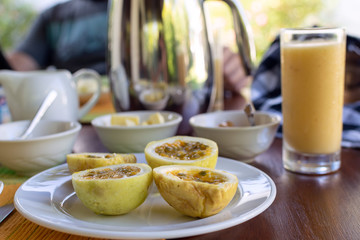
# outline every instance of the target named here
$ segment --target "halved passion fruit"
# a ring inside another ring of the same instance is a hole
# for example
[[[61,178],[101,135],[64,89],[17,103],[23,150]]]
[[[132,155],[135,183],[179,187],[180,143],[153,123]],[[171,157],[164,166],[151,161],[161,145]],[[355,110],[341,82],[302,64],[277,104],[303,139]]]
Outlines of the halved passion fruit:
[[[208,139],[198,137],[182,136],[173,136],[175,137],[168,138],[161,140],[157,141],[153,141],[147,144],[145,148],[145,157],[148,164],[153,168],[165,165],[190,165],[206,167],[211,168],[215,168],[217,162],[218,154],[218,148],[217,144],[213,141]]]
[[[106,166],[127,163],[136,163],[137,159],[136,159],[135,155],[131,154],[103,153],[83,153],[79,154],[67,154],[67,162],[69,170],[72,173],[79,171]]]
[[[72,183],[77,196],[85,206],[97,214],[112,215],[119,215],[127,213],[139,206],[144,202],[148,194],[148,189],[152,181],[152,169],[147,164],[137,163],[132,164],[126,164],[114,165],[77,172],[72,175]]]
[[[193,217],[204,218],[218,213],[228,205],[236,193],[238,182],[237,177],[230,173],[224,171],[194,166],[173,165],[171,166],[164,166],[153,169],[153,176],[158,189],[161,195],[166,201],[170,205],[182,214]]]

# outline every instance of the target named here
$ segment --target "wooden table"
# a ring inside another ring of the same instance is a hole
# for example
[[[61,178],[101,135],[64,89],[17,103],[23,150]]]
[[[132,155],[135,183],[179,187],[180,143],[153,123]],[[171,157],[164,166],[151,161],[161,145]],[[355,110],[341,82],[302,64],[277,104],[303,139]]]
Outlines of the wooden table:
[[[321,176],[311,176],[295,174],[284,170],[282,163],[282,139],[276,139],[269,150],[256,158],[252,165],[267,173],[275,182],[277,189],[277,196],[272,205],[265,211],[249,221],[227,229],[203,235],[191,237],[185,239],[203,240],[216,239],[345,239],[360,239],[360,149],[342,149],[342,167],[337,173]],[[0,225],[0,239],[94,239],[59,232],[39,226],[22,217],[19,212],[15,211]],[[74,147],[74,152],[102,152],[107,151],[100,141],[91,125],[84,125]],[[20,184],[5,185],[4,193],[0,197],[0,206],[12,201],[14,192]]]

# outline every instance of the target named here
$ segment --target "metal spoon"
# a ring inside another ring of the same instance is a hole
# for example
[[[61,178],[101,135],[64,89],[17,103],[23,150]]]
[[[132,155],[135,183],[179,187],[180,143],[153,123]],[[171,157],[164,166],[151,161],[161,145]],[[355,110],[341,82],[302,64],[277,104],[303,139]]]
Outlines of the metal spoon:
[[[57,96],[57,92],[54,90],[53,90],[49,92],[49,93],[43,101],[35,116],[31,122],[29,126],[26,130],[19,138],[19,139],[23,140],[27,138],[31,133],[37,125],[41,119],[53,102]]]
[[[250,124],[250,126],[255,126],[254,113],[255,111],[253,106],[251,105],[253,104],[247,104],[245,107],[244,111],[246,114],[248,118],[248,120]]]

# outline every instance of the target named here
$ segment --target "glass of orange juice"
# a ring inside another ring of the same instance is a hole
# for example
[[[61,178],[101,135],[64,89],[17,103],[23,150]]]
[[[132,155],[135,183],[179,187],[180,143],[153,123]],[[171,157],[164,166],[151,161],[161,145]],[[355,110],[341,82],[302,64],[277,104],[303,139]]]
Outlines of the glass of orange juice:
[[[344,92],[346,41],[346,34],[344,28],[311,28],[307,29],[282,29],[280,34],[281,50],[281,69],[283,128],[283,160],[284,168],[291,171],[306,174],[325,174],[339,170],[341,163],[340,157],[342,133],[342,115]]]

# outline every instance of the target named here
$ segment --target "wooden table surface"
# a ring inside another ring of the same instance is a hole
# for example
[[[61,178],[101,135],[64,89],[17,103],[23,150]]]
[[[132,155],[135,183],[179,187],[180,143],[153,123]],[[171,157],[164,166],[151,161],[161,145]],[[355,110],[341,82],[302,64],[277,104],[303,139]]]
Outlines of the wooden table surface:
[[[230,228],[207,234],[185,238],[184,239],[204,240],[217,239],[345,239],[360,239],[360,149],[342,149],[342,165],[339,171],[332,174],[320,176],[311,176],[296,174],[284,170],[282,163],[282,140],[276,138],[270,149],[256,158],[252,165],[269,175],[275,183],[277,188],[277,194],[275,200],[271,206],[261,214],[246,222]],[[55,231],[35,224],[24,218],[16,209],[7,219],[0,224],[0,239],[95,239]],[[91,125],[84,125],[74,147],[74,152],[102,152],[107,151],[100,141]],[[0,206],[12,201],[14,193],[20,184],[5,185],[4,192],[0,196]]]

